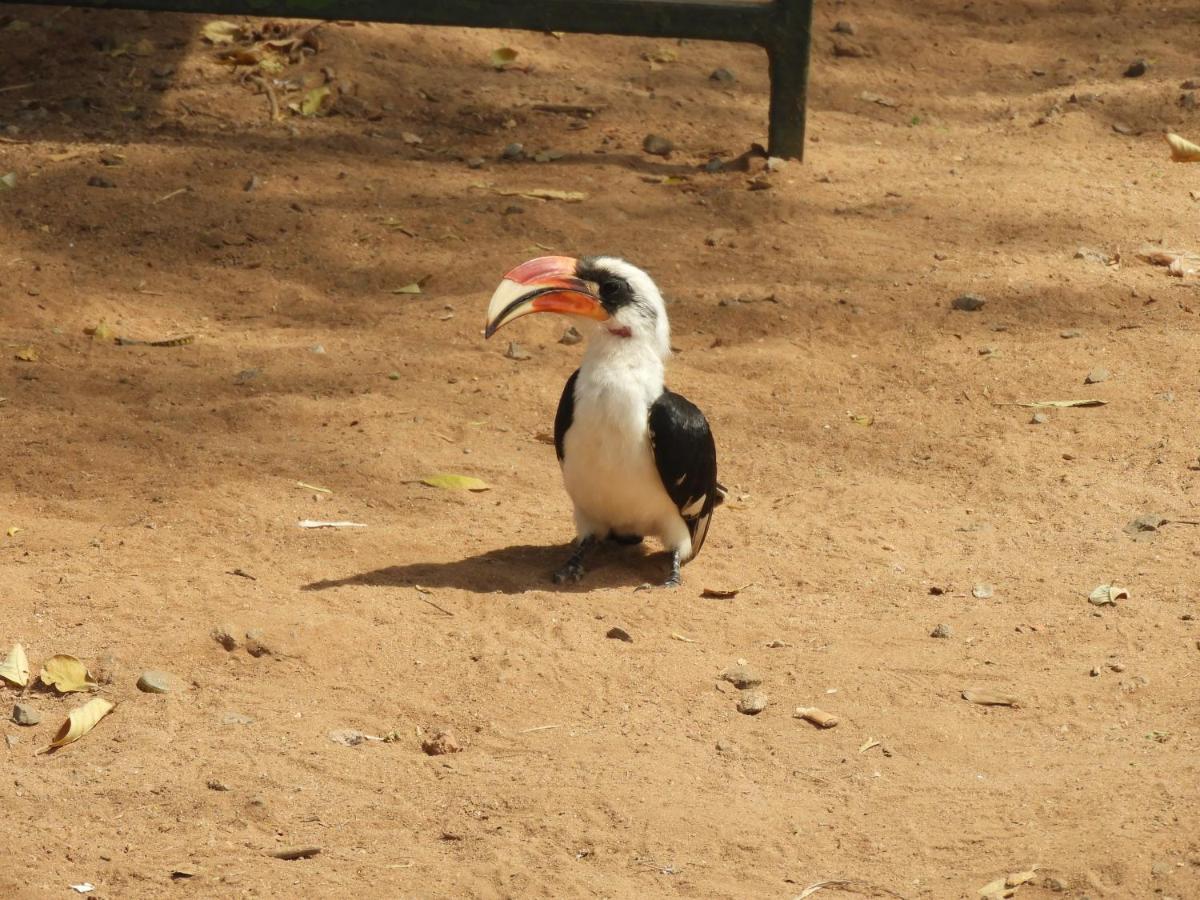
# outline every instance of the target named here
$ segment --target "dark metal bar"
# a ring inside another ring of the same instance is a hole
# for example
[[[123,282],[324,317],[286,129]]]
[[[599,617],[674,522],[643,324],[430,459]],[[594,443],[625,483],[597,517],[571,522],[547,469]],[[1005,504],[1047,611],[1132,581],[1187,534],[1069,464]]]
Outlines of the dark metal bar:
[[[774,156],[803,160],[806,119],[807,87],[811,40],[812,0],[775,0],[776,21],[766,45],[770,78],[769,153]]]

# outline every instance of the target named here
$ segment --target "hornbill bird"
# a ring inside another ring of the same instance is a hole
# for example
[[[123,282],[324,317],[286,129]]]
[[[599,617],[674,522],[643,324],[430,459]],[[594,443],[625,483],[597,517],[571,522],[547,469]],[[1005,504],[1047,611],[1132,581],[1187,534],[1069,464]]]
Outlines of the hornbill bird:
[[[586,553],[607,537],[623,544],[637,544],[647,535],[659,538],[672,556],[667,588],[680,585],[680,566],[701,551],[714,509],[724,498],[724,489],[717,481],[716,446],[707,420],[695,405],[664,387],[664,362],[670,351],[669,328],[664,302],[657,286],[645,272],[620,258],[601,256],[579,259],[551,256],[530,260],[508,272],[490,299],[485,336],[529,312],[553,312],[575,317],[590,326],[589,343],[580,367],[567,380],[555,418],[555,445],[567,492],[573,500],[577,539],[572,555],[553,577],[556,584],[581,579]]]

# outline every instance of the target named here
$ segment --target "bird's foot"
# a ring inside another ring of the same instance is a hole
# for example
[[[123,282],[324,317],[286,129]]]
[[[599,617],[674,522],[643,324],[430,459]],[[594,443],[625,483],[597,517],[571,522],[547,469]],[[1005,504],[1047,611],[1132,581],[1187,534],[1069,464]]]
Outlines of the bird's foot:
[[[663,585],[664,588],[672,589],[680,587],[681,583],[681,576],[680,572],[681,562],[680,552],[677,550],[672,553],[671,571],[668,578]]]
[[[571,556],[561,568],[554,573],[552,581],[556,584],[576,583],[581,580],[584,573],[583,561],[586,555],[596,543],[595,537],[589,536],[580,540]]]
[[[669,577],[661,586],[663,589],[675,589],[681,587],[681,579],[677,573]]]
[[[578,583],[582,578],[585,571],[581,563],[577,563],[572,560],[554,573],[553,580],[555,584]]]

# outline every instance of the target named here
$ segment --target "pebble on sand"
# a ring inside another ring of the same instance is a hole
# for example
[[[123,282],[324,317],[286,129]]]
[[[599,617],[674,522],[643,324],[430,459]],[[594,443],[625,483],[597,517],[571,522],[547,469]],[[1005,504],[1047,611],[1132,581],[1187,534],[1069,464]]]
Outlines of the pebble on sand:
[[[135,684],[140,691],[147,693],[165,694],[171,691],[170,683],[171,679],[167,673],[161,671],[150,670],[142,672]]]

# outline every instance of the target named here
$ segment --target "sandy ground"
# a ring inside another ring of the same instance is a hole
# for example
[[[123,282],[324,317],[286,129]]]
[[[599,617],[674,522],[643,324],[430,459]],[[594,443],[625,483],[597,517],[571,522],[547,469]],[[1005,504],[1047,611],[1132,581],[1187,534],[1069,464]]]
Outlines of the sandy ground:
[[[77,744],[37,756],[80,696],[0,688],[42,713],[37,727],[0,723],[0,895],[65,898],[83,881],[101,898],[271,896],[794,898],[823,880],[822,896],[972,897],[993,879],[1038,866],[1016,897],[1200,897],[1197,527],[1197,442],[1200,282],[1139,260],[1141,247],[1199,251],[1197,168],[1168,163],[1162,130],[1200,137],[1200,118],[1180,84],[1199,75],[1200,13],[1186,3],[898,2],[818,5],[807,160],[775,171],[701,171],[712,155],[730,161],[766,130],[764,56],[752,47],[566,35],[324,25],[317,51],[273,73],[282,117],[199,37],[207,18],[4,7],[0,41],[0,172],[17,178],[0,196],[0,481],[1,651],[22,642],[36,670],[54,652],[80,656],[118,708]],[[543,253],[620,253],[652,272],[670,300],[675,349],[669,381],[710,415],[730,496],[678,592],[633,590],[666,571],[659,549],[604,549],[583,585],[558,590],[546,581],[571,539],[570,510],[545,433],[581,347],[560,344],[561,318],[529,317],[486,344],[480,335],[487,296],[508,267]],[[718,674],[742,658],[761,676],[769,707],[751,718]],[[468,495],[418,483],[437,471],[483,477],[492,490]],[[327,117],[288,111],[328,81],[335,104]],[[1040,425],[1021,401],[1095,399],[1105,407],[1048,410]],[[155,696],[133,686],[143,669],[166,670],[175,689]],[[1020,707],[984,707],[962,699],[965,688],[1014,695]],[[819,706],[841,718],[829,731],[792,717],[795,706]],[[426,756],[421,740],[446,727],[463,752]],[[1089,604],[1089,591],[1111,581],[1130,590],[1114,607]],[[1134,539],[1124,526],[1146,512],[1174,521]],[[502,44],[518,49],[518,69],[494,71],[488,55]],[[519,196],[535,188],[585,192],[579,204]],[[115,345],[110,336],[149,340],[195,335],[187,346]],[[676,143],[667,160],[640,151],[649,131]],[[361,521],[366,529],[301,531],[308,519]],[[533,110],[539,102],[597,107],[589,118]],[[347,729],[393,740],[342,746],[329,733]],[[558,159],[501,161],[508,143]],[[227,623],[243,646],[228,652],[210,634]],[[977,313],[949,308],[968,291],[987,300]],[[319,856],[286,862],[270,854],[309,845]],[[256,628],[267,653],[250,655],[241,636]],[[701,598],[702,588],[738,588],[734,599]],[[1140,79],[1121,75],[1137,57],[1150,63]],[[512,339],[532,358],[505,358]]]

